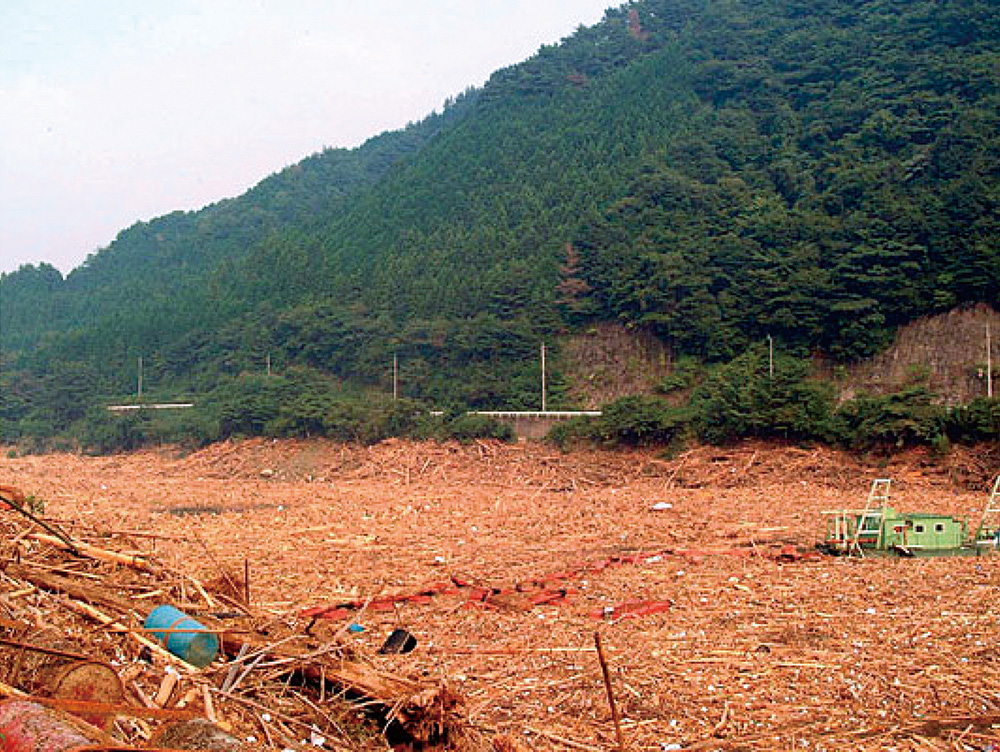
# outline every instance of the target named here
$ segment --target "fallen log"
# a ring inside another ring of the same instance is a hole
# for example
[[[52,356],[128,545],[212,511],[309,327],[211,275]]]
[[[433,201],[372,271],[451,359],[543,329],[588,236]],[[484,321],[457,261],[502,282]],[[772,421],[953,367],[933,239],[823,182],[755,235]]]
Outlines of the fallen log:
[[[106,588],[98,587],[67,576],[44,571],[24,564],[8,563],[3,567],[3,571],[11,577],[30,582],[38,587],[48,591],[65,593],[73,597],[96,605],[113,608],[126,613],[134,606],[133,602],[109,592]]]
[[[353,694],[382,706],[387,710],[386,720],[403,733],[403,738],[412,744],[423,745],[445,744],[465,726],[464,700],[445,686],[423,684],[398,675],[380,671],[360,662],[334,659],[326,659],[304,664],[297,670],[305,679],[316,682],[327,680],[349,695]]]
[[[124,689],[120,678],[111,666],[97,661],[82,661],[53,666],[40,675],[44,695],[49,697],[64,700],[77,700],[102,703],[114,705],[120,703],[124,696]],[[84,712],[80,716],[84,721],[96,726],[104,726],[109,730],[112,719]]]

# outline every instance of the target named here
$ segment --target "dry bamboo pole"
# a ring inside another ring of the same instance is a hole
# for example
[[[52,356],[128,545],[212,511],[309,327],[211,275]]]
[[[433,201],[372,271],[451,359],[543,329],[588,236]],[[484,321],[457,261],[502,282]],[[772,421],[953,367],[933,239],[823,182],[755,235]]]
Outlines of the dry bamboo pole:
[[[32,533],[28,537],[34,540],[61,548],[70,550],[74,553],[108,563],[123,565],[148,573],[158,575],[162,574],[162,569],[149,562],[139,555],[123,554],[98,547],[91,544],[75,541],[68,542],[58,537],[41,533]]]
[[[625,747],[621,727],[620,718],[614,698],[609,669],[604,655],[603,648],[599,631],[595,631],[594,636],[595,646],[602,671],[605,688],[615,728],[617,744],[620,752],[625,752]]]
[[[24,698],[28,697],[28,694],[3,682],[0,682],[0,696],[19,698]]]

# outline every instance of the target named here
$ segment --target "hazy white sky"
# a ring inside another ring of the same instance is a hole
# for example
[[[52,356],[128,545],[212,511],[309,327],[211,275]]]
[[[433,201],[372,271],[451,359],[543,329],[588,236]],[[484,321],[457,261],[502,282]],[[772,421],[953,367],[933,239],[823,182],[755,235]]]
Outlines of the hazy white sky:
[[[325,147],[355,147],[373,135],[417,121],[469,86],[480,86],[494,70],[524,60],[545,44],[558,42],[581,25],[592,25],[621,0],[141,0],[4,0],[0,5],[0,271],[12,271],[24,263],[50,262],[65,273],[111,241],[126,226],[180,209],[189,210],[241,193],[270,174]]]

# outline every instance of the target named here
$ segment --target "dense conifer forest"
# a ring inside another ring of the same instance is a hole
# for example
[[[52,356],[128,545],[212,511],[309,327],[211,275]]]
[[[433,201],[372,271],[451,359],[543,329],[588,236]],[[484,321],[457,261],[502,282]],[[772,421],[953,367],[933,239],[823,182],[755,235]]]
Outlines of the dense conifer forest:
[[[388,390],[394,356],[407,398],[447,410],[536,408],[538,345],[609,319],[657,335],[677,357],[709,369],[688,407],[703,418],[718,406],[709,397],[739,370],[759,367],[755,347],[769,336],[789,362],[786,397],[807,412],[755,424],[752,434],[851,438],[850,422],[796,365],[813,356],[849,363],[882,350],[900,325],[965,304],[1000,301],[1000,8],[989,0],[642,0],[609,10],[603,21],[494,74],[483,87],[462,92],[420,123],[375,137],[356,150],[328,149],[269,177],[244,195],[192,212],[178,212],[128,228],[65,277],[45,263],[0,276],[3,439],[74,437],[99,449],[183,434],[208,439],[235,433],[316,433],[370,439],[415,427],[421,404],[383,403],[372,394]],[[102,406],[134,393],[140,356],[147,396],[197,399],[206,409],[152,429],[147,418],[108,418]],[[993,400],[949,435],[988,436],[1000,426],[1000,410]],[[668,440],[677,426],[699,425],[692,413],[659,413]],[[934,414],[935,428],[914,428],[903,437],[932,440],[945,436],[946,416]],[[916,390],[904,412],[908,421],[934,401]],[[564,400],[564,380],[552,373],[550,407]],[[723,440],[748,430],[719,431],[714,419],[705,438]],[[854,404],[862,413],[893,408]],[[461,424],[455,431],[494,430]]]

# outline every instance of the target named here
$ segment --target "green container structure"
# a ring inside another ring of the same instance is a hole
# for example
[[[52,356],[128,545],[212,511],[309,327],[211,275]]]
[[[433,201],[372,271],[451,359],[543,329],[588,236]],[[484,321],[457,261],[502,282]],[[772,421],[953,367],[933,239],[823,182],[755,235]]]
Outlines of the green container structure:
[[[841,510],[826,512],[827,526],[825,540],[818,546],[825,552],[836,555],[873,555],[926,556],[983,555],[997,551],[1000,541],[1000,476],[998,476],[989,500],[984,510],[982,522],[971,537],[966,520],[954,516],[919,512],[900,513],[888,504],[890,482],[887,478],[874,481],[864,510]]]

